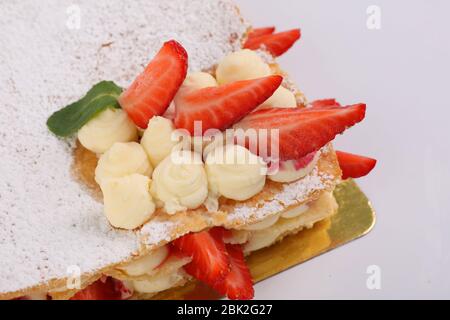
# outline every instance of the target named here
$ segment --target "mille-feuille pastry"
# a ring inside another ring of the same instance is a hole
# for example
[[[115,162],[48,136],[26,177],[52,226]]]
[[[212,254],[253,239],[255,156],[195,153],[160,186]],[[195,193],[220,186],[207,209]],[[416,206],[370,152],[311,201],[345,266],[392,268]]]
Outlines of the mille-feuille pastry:
[[[2,113],[2,168],[0,249],[4,258],[0,264],[0,297],[4,299],[147,299],[168,289],[181,286],[194,279],[204,282],[220,294],[232,299],[251,299],[254,294],[251,276],[245,261],[245,256],[279,241],[333,215],[338,209],[332,192],[342,178],[365,176],[376,164],[372,159],[335,151],[330,143],[337,135],[364,119],[366,107],[363,103],[343,107],[332,99],[307,103],[303,95],[287,80],[274,59],[291,47],[300,36],[299,30],[277,33],[271,28],[250,30],[234,5],[226,0],[164,1],[138,1],[126,5],[119,1],[80,2],[86,17],[100,17],[85,22],[87,26],[74,31],[60,30],[58,22],[43,15],[32,23],[42,23],[39,36],[25,34],[18,41],[15,36],[29,17],[25,16],[11,22],[0,31],[11,54],[3,52],[0,79],[6,86],[5,104]],[[0,8],[14,16],[21,8],[2,4]],[[48,12],[61,7],[60,3],[50,2]],[[143,68],[148,52],[152,52],[151,61]],[[28,55],[40,48],[35,57]]]

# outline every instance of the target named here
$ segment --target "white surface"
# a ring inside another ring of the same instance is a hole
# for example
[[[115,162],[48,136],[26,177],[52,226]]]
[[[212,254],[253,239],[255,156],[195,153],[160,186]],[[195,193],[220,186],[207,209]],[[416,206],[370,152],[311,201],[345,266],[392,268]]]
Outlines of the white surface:
[[[446,298],[450,298],[450,132],[448,121],[450,114],[449,92],[450,52],[449,36],[450,24],[450,2],[445,0],[426,1],[350,0],[340,1],[236,0],[245,16],[256,26],[276,25],[280,31],[301,26],[303,35],[299,43],[281,59],[281,64],[310,99],[336,97],[343,103],[367,102],[368,106],[367,120],[337,139],[336,145],[339,149],[375,157],[379,160],[376,170],[368,177],[359,180],[360,185],[372,201],[378,216],[378,221],[374,230],[365,237],[256,285],[256,299],[302,299],[317,298],[336,299]],[[381,290],[369,290],[366,285],[367,267],[375,264],[381,269]],[[381,30],[368,30],[366,9],[375,3],[381,10]]]

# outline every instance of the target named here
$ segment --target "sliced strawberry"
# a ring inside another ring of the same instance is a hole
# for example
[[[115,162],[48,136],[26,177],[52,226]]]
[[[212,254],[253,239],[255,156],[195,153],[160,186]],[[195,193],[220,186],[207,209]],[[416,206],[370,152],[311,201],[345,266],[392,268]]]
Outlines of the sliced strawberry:
[[[211,228],[209,231],[210,234],[218,239],[222,240],[225,238],[231,237],[232,235],[232,234],[231,230],[226,229],[222,227],[213,227],[215,228]]]
[[[70,300],[122,300],[123,296],[123,291],[120,286],[116,285],[118,280],[115,280],[110,277],[106,277],[98,280],[93,283],[73,296]]]
[[[320,107],[331,107],[340,106],[339,102],[338,102],[334,99],[324,99],[322,100],[318,100],[311,102],[308,106],[319,108]]]
[[[300,159],[294,161],[294,166],[295,170],[300,170],[306,168],[314,159],[316,155],[317,151],[314,151],[305,156]]]
[[[300,159],[312,152],[318,150],[348,128],[363,120],[365,116],[366,104],[357,104],[352,106],[340,107],[339,106],[322,108],[271,108],[259,110],[250,114],[234,127],[246,129],[266,129],[268,130],[279,129],[279,160],[295,160]],[[270,139],[271,133],[267,133],[268,138],[267,145],[269,151],[269,155],[274,155],[270,147],[272,142]]]
[[[223,280],[216,283],[213,288],[221,294],[226,296],[230,299],[246,300],[254,298],[254,292],[253,283],[250,272],[246,264],[241,246],[239,245],[225,245],[231,262],[231,270]]]
[[[122,281],[117,279],[111,278],[114,283],[114,291],[118,293],[120,293],[120,299],[118,300],[126,300],[132,297],[134,290],[135,289],[131,288],[128,286]]]
[[[181,259],[188,257],[190,257],[192,256],[183,252],[177,247],[174,245],[170,245],[169,248],[169,253],[166,259],[164,260],[168,260],[171,257],[175,257]]]
[[[337,159],[338,157],[339,164],[343,173],[342,179],[357,178],[365,176],[371,172],[375,166],[377,162],[377,160],[370,158],[358,155],[348,153],[340,151],[336,151]]]
[[[230,263],[228,255],[226,251],[225,245],[222,240],[214,236],[207,231],[196,233],[191,233],[175,240],[172,243],[175,247],[185,254],[192,256],[192,261],[184,267],[186,271],[193,276],[209,285],[212,285],[226,276],[230,270]]]
[[[202,127],[202,133],[209,129],[217,129],[222,130],[227,129],[269,98],[281,84],[282,80],[281,76],[275,75],[257,79],[240,81],[217,87],[213,87],[205,88],[188,92],[176,100],[176,113],[174,121],[176,127],[188,130],[192,134],[194,134],[194,121],[201,121]]]
[[[173,40],[166,43],[146,68],[143,73],[139,75],[128,89],[122,93],[119,99],[119,103],[136,125],[143,129],[147,128],[148,122],[153,116],[162,115],[169,106],[179,88],[186,77],[188,64],[188,56],[184,48],[177,42]]]
[[[271,34],[263,35],[249,38],[245,44],[244,48],[255,50],[260,49],[263,45],[273,56],[277,57],[280,56],[290,49],[301,36],[301,32],[300,29],[295,29],[287,31]]]
[[[275,31],[275,27],[273,26],[269,26],[271,27],[267,27],[257,28],[253,29],[248,35],[248,39],[257,37],[265,35],[273,34]]]

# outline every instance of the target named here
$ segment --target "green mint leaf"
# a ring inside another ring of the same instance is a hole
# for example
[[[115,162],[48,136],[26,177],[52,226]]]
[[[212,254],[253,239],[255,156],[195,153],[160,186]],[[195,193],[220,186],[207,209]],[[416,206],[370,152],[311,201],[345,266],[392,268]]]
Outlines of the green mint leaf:
[[[100,113],[108,108],[121,108],[117,100],[122,91],[122,89],[114,83],[110,81],[102,81],[92,87],[84,97],[76,102],[69,105],[51,115],[47,122],[47,125],[50,131],[56,135],[62,137],[66,137],[75,133],[89,121]]]

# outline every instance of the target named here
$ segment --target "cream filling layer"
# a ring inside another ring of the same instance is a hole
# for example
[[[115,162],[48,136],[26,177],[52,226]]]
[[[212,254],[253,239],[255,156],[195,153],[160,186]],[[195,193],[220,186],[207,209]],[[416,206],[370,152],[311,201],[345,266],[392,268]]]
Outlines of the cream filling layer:
[[[191,277],[184,271],[183,266],[190,262],[191,258],[182,258],[171,256],[162,266],[156,269],[150,274],[136,278],[132,278],[129,282],[134,290],[139,293],[156,293],[181,285],[187,281]]]
[[[149,274],[161,264],[167,257],[169,253],[169,250],[166,244],[163,246],[158,248],[154,250],[148,254],[138,259],[121,266],[117,267],[120,270],[131,276],[138,276],[142,275]]]
[[[248,241],[243,245],[244,253],[248,254],[252,252],[272,245],[282,236],[290,232],[303,228],[310,228],[317,222],[335,213],[337,208],[337,204],[331,192],[326,192],[317,200],[311,203],[309,209],[305,211],[301,206],[297,208],[300,213],[293,218],[280,218],[278,222],[270,227],[262,230],[252,231],[248,236]]]
[[[232,237],[225,239],[225,243],[238,244],[242,244],[245,254],[273,245],[283,234],[304,228],[311,228],[317,222],[332,215],[337,210],[337,204],[333,196],[332,192],[324,192],[319,199],[308,204],[308,209],[305,210],[306,205],[302,205],[287,210],[277,215],[277,219],[276,223],[264,229],[251,231],[245,230],[233,230]],[[171,257],[172,261],[164,263],[160,271],[151,274],[137,280],[135,279],[130,281],[131,285],[136,292],[141,293],[154,294],[181,285],[191,278],[185,271],[181,268],[191,260]],[[291,217],[284,219],[283,215]]]
[[[281,213],[267,218],[253,225],[244,228],[240,230],[232,230],[232,236],[225,240],[226,243],[237,244],[242,244],[244,247],[244,253],[249,253],[272,245],[282,235],[287,232],[296,230],[302,227],[312,227],[313,224],[329,216],[335,212],[337,208],[337,204],[331,192],[324,192],[319,199],[308,204],[301,205],[293,208],[288,209]]]
[[[316,152],[312,160],[305,167],[301,168],[296,168],[296,161],[292,160],[289,160],[281,162],[277,173],[270,175],[268,175],[268,179],[276,182],[287,183],[296,181],[306,176],[313,170],[320,158],[320,152]]]
[[[174,287],[183,282],[183,280],[187,279],[187,275],[185,271],[181,268],[176,271],[172,273],[159,275],[154,277],[150,280],[136,280],[132,281],[132,286],[135,291],[142,293],[157,293]]]

